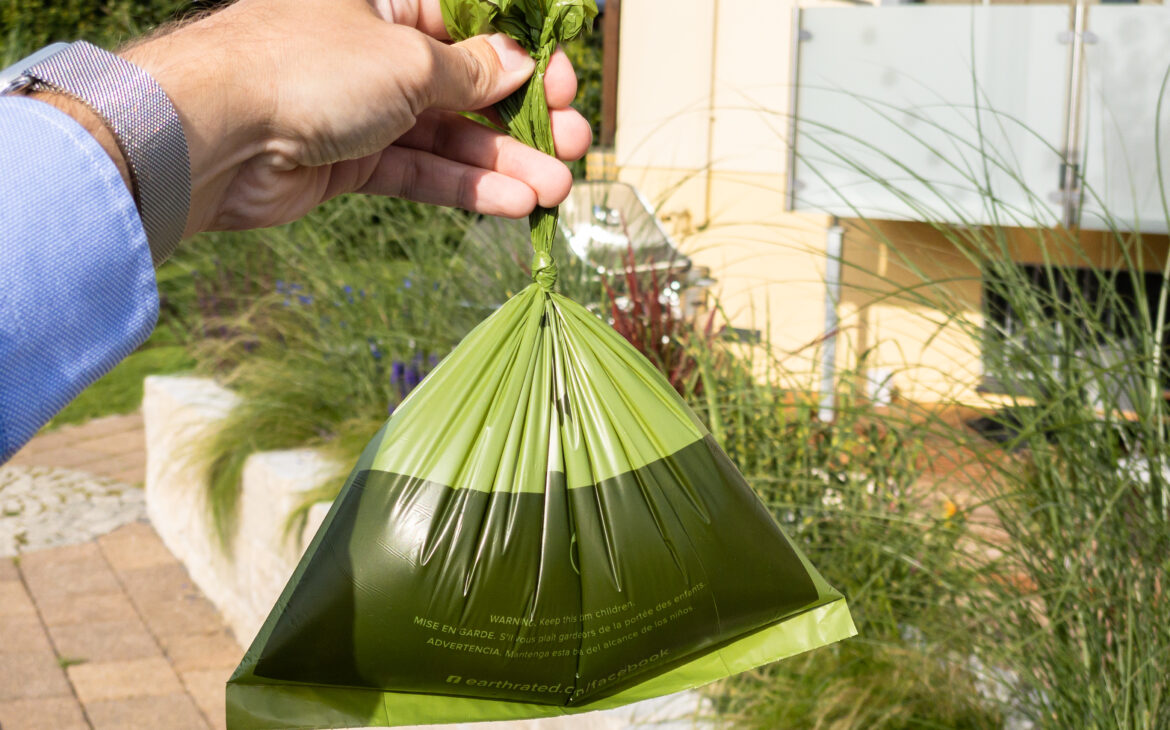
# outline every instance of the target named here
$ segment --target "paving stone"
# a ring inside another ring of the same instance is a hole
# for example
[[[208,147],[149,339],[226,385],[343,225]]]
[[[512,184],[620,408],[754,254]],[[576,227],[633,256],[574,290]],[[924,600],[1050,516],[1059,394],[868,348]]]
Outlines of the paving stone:
[[[224,623],[215,608],[194,585],[182,565],[177,563],[127,571],[120,574],[123,584],[152,632],[159,638],[194,634],[211,633],[222,629]]]
[[[125,593],[119,591],[114,593],[98,594],[56,594],[37,599],[37,606],[45,623],[51,627],[56,625],[137,619],[137,613]]]
[[[84,560],[101,560],[102,556],[97,544],[90,541],[46,550],[30,552],[21,556],[20,565],[22,572],[40,569],[45,566],[57,563]]]
[[[112,571],[99,553],[93,557],[78,559],[62,559],[58,561],[41,561],[36,564],[22,565],[22,571],[31,593],[37,598],[59,595],[106,593],[120,591],[121,587]],[[54,553],[69,548],[59,548],[43,552]]]
[[[145,458],[143,453],[138,452],[105,457],[100,460],[86,465],[86,470],[94,474],[120,481],[128,485],[134,485],[143,481],[145,473]],[[136,478],[128,480],[118,480],[115,475],[126,473],[133,474]]]
[[[142,522],[134,522],[123,526],[112,532],[99,538],[98,543],[107,561],[115,571],[120,572],[171,564],[177,564],[177,560],[169,551],[149,524]]]
[[[224,685],[243,653],[214,609],[143,517],[142,490],[55,466],[76,465],[102,472],[124,482],[140,482],[145,472],[141,415],[106,418],[38,437],[17,455],[21,467],[0,466],[0,727],[4,730],[207,730],[211,727],[224,730]],[[18,567],[2,555],[25,550]],[[61,664],[76,659],[85,660],[62,669]],[[29,551],[32,544],[48,548]]]
[[[22,459],[26,460],[34,455],[66,446],[76,438],[69,427],[38,435],[27,443],[24,447],[13,456],[9,463],[17,463]]]
[[[182,693],[176,693],[171,695],[135,698],[91,703],[86,708],[95,730],[201,730],[207,730],[208,725],[190,697]]]
[[[94,702],[146,696],[165,695],[183,691],[176,675],[165,659],[160,656],[154,658],[114,661],[89,662],[68,667],[67,671],[78,697],[87,707]]]
[[[81,469],[90,464],[103,458],[103,454],[83,451],[67,446],[37,454],[35,458],[35,465],[40,466],[68,469]],[[25,464],[13,463],[18,467]]]
[[[131,486],[141,487],[145,482],[145,464],[121,471],[110,473],[108,476],[113,479]]]
[[[70,694],[70,687],[55,655],[50,650],[37,652],[5,653],[0,654],[0,702],[23,699],[66,695]]]
[[[145,476],[145,455],[139,452],[107,457],[89,464],[84,468],[93,474],[119,481],[129,485],[137,485],[143,483]],[[119,475],[126,475],[132,478],[120,479]]]
[[[200,595],[198,590],[183,565],[176,560],[168,563],[124,571],[120,575],[122,582],[130,596],[138,603],[146,604],[164,602],[186,595]]]
[[[141,430],[143,426],[142,418],[140,413],[132,413],[130,414],[108,416],[91,420],[82,424],[72,425],[64,427],[60,430],[69,434],[74,442],[101,437],[133,430]]]
[[[136,411],[128,413],[105,417],[104,418],[107,428],[112,432],[119,430],[144,430],[144,424],[143,417],[140,411]]]
[[[4,730],[89,730],[89,726],[84,717],[79,703],[71,696],[17,700],[6,702],[0,702],[0,727]]]
[[[225,687],[227,680],[231,677],[232,670],[201,670],[181,673],[181,679],[191,697],[207,719],[218,730],[226,730],[225,701]]]
[[[175,636],[197,633],[209,633],[222,629],[223,621],[216,609],[207,599],[200,595],[193,595],[165,602],[138,606],[143,618],[152,632],[162,640]]]
[[[45,631],[35,613],[8,615],[0,619],[0,653],[12,653],[49,652],[53,650]]]
[[[0,616],[5,617],[12,615],[35,615],[36,610],[22,583],[14,580],[0,581]]]
[[[129,620],[56,625],[49,629],[57,651],[61,656],[96,661],[128,660],[161,656],[160,647],[138,618]]]
[[[76,440],[73,444],[74,448],[111,456],[119,456],[142,452],[144,448],[144,436],[142,430],[130,430],[112,433],[84,440]]]
[[[227,630],[221,630],[211,633],[165,636],[161,640],[168,657],[177,672],[200,670],[230,670],[239,664],[244,652]]]
[[[184,566],[178,560],[145,567],[124,570],[119,573],[119,577],[127,592],[136,602],[145,604],[165,602],[184,595],[201,595]]]

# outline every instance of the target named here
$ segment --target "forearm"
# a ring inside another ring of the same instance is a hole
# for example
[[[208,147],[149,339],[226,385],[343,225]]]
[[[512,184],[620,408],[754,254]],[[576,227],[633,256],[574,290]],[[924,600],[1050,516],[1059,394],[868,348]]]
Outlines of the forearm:
[[[149,335],[157,315],[157,295],[150,252],[128,185],[110,155],[91,132],[48,105],[26,99],[0,98],[0,198],[5,204],[0,207],[0,463],[9,457],[70,399],[132,351]]]

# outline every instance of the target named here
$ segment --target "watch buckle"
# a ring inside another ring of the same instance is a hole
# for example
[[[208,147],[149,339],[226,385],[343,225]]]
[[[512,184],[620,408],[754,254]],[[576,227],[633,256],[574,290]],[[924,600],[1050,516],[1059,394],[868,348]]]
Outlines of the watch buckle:
[[[0,95],[18,93],[25,90],[34,84],[36,80],[32,77],[27,75],[21,75],[11,80],[7,84],[0,88]]]

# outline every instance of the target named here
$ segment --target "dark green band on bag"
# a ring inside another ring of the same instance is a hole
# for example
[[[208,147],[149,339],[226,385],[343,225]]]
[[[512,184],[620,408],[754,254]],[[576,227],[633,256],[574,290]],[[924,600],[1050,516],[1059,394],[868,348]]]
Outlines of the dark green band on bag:
[[[731,465],[708,440],[702,440],[668,458],[590,488],[565,490],[563,476],[551,473],[546,494],[464,491],[385,472],[363,472],[347,491],[326,541],[332,548],[317,553],[275,627],[254,673],[275,680],[564,705],[585,704],[675,666],[697,653],[777,622],[820,599],[799,557]]]

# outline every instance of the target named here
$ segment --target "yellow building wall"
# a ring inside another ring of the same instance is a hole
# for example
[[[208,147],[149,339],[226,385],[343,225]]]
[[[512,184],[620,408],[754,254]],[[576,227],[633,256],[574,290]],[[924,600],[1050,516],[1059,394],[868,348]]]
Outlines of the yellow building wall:
[[[663,13],[663,2],[625,0],[622,5],[622,40],[615,158],[621,180],[637,186],[652,202],[685,253],[717,279],[714,291],[733,326],[760,333],[793,372],[803,377],[802,387],[817,388],[816,345],[823,332],[825,216],[794,214],[784,212],[788,96],[793,4],[788,0],[677,0]]]
[[[1033,229],[1001,229],[1002,245],[993,243],[991,230],[954,227],[943,230],[926,223],[846,220],[842,299],[840,309],[844,354],[838,366],[853,369],[862,352],[871,378],[892,372],[895,389],[908,399],[920,402],[959,402],[975,406],[995,404],[999,399],[975,392],[983,377],[979,337],[983,322],[981,259],[990,251],[1002,251],[1005,257],[1020,264],[1044,264],[1082,268],[1123,268],[1125,264],[1118,239],[1109,233],[1090,231],[1074,233]],[[1141,239],[1141,268],[1147,271],[1162,271],[1170,244],[1164,235],[1143,235]]]
[[[615,159],[619,179],[637,187],[652,203],[683,251],[718,280],[713,290],[734,327],[759,331],[800,387],[818,389],[820,344],[825,336],[825,263],[828,216],[785,212],[789,95],[794,1],[778,0],[623,0]],[[842,221],[845,230],[837,367],[864,379],[889,380],[898,394],[913,401],[989,404],[976,390],[982,375],[977,333],[982,326],[980,264],[945,235],[922,223]],[[1116,246],[1103,234],[1087,233],[1066,249],[1070,265],[1109,265],[1117,259]],[[1010,256],[1021,263],[1044,260],[1036,231],[1009,231]],[[1149,268],[1161,266],[1167,246],[1164,237],[1150,237]]]
[[[844,341],[842,367],[854,370],[863,355],[867,376],[878,383],[887,379],[898,395],[919,402],[979,402],[975,389],[982,376],[978,343],[973,335],[982,326],[980,269],[977,263],[961,253],[950,240],[926,224],[858,221],[845,221],[841,308],[841,333]]]

